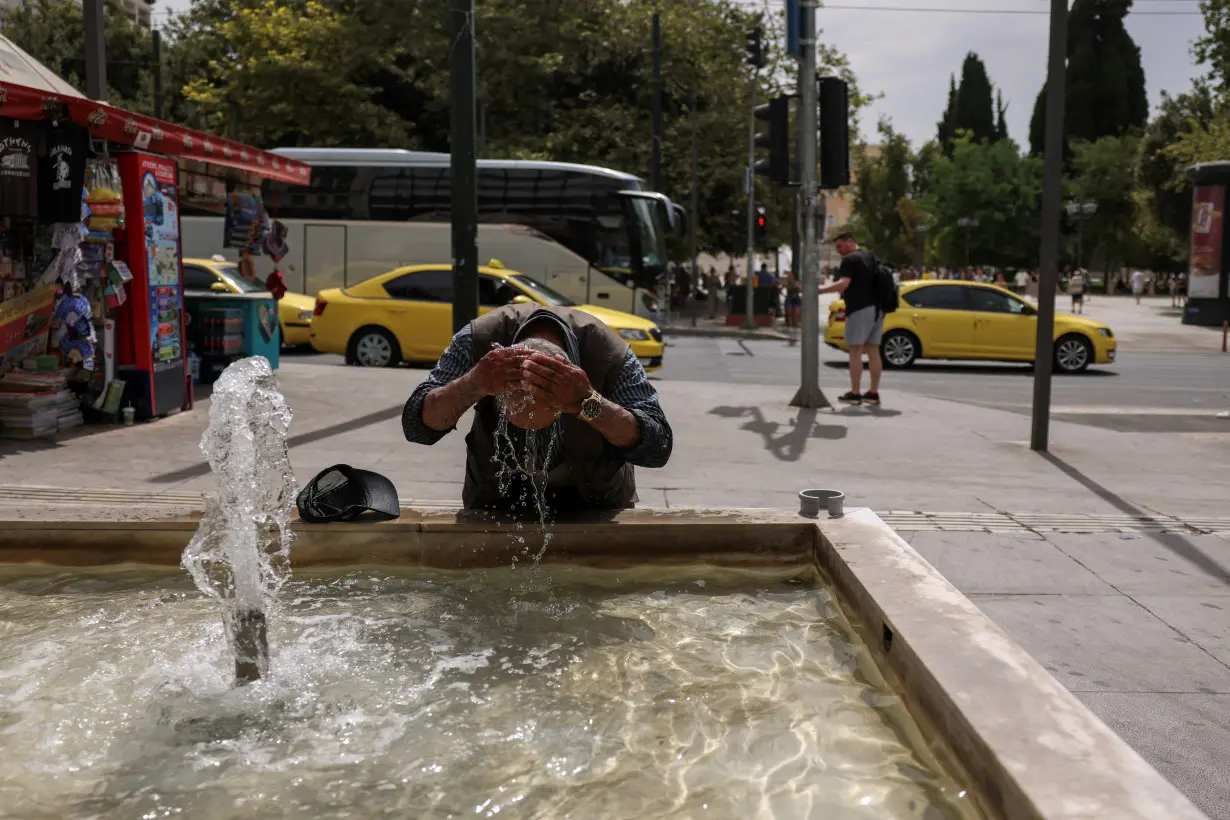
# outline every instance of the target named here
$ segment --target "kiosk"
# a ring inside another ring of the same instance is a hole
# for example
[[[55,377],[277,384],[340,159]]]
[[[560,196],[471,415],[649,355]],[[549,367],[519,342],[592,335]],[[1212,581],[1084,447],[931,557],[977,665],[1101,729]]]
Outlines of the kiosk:
[[[1227,188],[1230,184],[1230,160],[1198,164],[1189,168],[1186,175],[1193,186],[1193,203],[1187,293],[1188,299],[1182,318],[1183,325],[1220,326],[1230,319],[1230,275],[1227,256],[1223,251],[1224,235],[1224,215],[1227,198]]]

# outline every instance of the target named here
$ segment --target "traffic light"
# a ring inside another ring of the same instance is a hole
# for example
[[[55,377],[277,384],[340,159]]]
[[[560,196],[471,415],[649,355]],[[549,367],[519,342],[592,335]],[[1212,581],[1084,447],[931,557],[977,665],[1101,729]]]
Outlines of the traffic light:
[[[762,246],[767,242],[767,225],[766,210],[764,206],[756,206],[755,225],[755,230],[754,234],[756,244]]]
[[[759,26],[748,31],[747,36],[747,48],[750,64],[757,69],[764,68],[766,64],[763,43],[763,31]]]
[[[767,121],[769,130],[755,134],[755,146],[768,149],[768,159],[755,162],[755,172],[768,176],[773,185],[788,186],[790,182],[790,148],[789,97],[780,96],[763,105],[757,106],[754,112],[756,119]]]
[[[819,118],[820,189],[834,189],[850,184],[849,151],[848,92],[846,82],[838,77],[821,77],[818,82]]]

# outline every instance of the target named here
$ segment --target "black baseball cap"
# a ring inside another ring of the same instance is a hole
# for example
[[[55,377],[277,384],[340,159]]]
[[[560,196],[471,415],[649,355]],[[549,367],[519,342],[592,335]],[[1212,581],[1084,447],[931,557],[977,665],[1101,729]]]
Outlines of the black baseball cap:
[[[376,473],[341,464],[330,467],[317,474],[298,495],[296,502],[301,519],[308,522],[321,523],[353,520],[368,512],[375,513],[378,520],[390,520],[400,517],[400,505],[396,489],[389,479]]]

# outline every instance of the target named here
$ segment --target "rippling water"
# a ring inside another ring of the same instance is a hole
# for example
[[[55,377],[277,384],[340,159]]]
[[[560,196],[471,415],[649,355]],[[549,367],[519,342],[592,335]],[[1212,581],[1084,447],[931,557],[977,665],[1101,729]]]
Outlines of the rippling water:
[[[914,731],[896,697],[863,676],[866,660],[823,590],[793,583],[699,580],[652,584],[604,575],[562,573],[527,585],[525,572],[413,578],[360,569],[330,576],[300,577],[282,590],[285,607],[270,629],[273,677],[238,690],[216,609],[179,573],[127,570],[74,574],[0,572],[0,816],[25,818],[436,817],[621,818],[974,818],[958,786],[903,742]]]

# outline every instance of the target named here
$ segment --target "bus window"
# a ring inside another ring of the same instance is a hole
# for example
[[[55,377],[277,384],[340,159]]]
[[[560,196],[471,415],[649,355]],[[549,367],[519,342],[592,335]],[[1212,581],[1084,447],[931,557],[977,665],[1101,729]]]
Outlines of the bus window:
[[[352,192],[358,169],[351,167],[314,166],[309,186],[300,186],[266,180],[263,185],[263,195],[265,206],[271,215],[285,219],[301,218],[306,219],[336,219],[343,220],[356,218]]]

